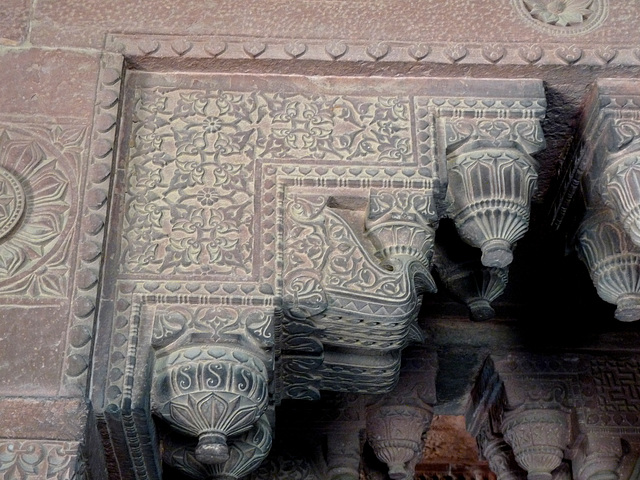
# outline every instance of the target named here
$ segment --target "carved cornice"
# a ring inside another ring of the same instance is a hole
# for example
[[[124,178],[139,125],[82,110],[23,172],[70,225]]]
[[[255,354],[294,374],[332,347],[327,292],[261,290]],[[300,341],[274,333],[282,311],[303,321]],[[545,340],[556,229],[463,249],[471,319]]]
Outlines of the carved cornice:
[[[439,64],[482,65],[547,65],[640,66],[640,49],[635,45],[600,45],[578,42],[567,43],[559,42],[524,43],[462,43],[386,41],[382,40],[375,41],[344,39],[305,39],[228,36],[189,36],[108,34],[105,44],[107,50],[122,54],[141,63],[146,59],[165,58],[239,59],[303,60],[377,62],[422,62]]]

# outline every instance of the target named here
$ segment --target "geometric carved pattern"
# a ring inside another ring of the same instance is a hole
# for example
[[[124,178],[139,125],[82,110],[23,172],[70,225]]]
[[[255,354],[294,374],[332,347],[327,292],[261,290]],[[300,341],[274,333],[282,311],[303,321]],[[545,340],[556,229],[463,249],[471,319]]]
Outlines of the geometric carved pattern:
[[[594,401],[586,419],[588,424],[595,424],[605,426],[627,426],[640,427],[640,359],[632,357],[623,359],[597,358],[591,359],[591,378],[585,378],[582,391],[584,396],[589,392]]]

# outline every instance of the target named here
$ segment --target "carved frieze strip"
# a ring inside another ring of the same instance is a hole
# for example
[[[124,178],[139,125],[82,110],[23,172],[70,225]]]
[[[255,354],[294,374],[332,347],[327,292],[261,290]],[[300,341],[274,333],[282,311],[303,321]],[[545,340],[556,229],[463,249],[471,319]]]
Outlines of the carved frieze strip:
[[[263,38],[235,36],[189,36],[108,34],[105,44],[107,50],[125,55],[141,64],[145,58],[192,58],[303,60],[390,62],[422,62],[448,64],[509,65],[552,65],[635,66],[640,65],[640,49],[635,45],[594,45],[586,43],[562,43],[558,42],[538,43],[454,43],[432,42],[375,41],[336,39],[307,39]]]
[[[81,204],[83,220],[81,224],[79,241],[80,249],[77,261],[74,283],[75,289],[72,299],[72,311],[68,336],[64,370],[63,387],[66,393],[85,393],[87,384],[94,327],[98,289],[102,259],[111,175],[114,162],[114,154],[121,93],[121,81],[123,73],[124,60],[122,56],[106,53],[101,56],[92,132],[90,141],[87,176]]]
[[[83,480],[87,479],[85,467],[82,463],[82,456],[80,452],[80,443],[48,440],[0,439],[0,480],[7,480],[24,479],[29,478],[67,480]]]

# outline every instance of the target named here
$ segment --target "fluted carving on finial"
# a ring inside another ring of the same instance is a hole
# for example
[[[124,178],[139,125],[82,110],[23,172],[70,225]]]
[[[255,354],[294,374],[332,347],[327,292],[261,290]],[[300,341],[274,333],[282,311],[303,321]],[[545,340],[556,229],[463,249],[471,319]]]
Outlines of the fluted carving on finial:
[[[437,223],[437,214],[431,192],[386,189],[372,191],[370,195],[366,222],[367,234],[376,248],[376,255],[381,261],[384,266],[398,270],[403,263],[411,261],[419,262],[428,276],[431,265],[435,235],[435,227]]]
[[[235,346],[215,345],[201,345],[178,349],[156,360],[154,392],[152,403],[153,410],[177,430],[199,438],[194,454],[199,463],[214,465],[224,463],[231,457],[227,437],[239,434],[251,428],[266,410],[268,401],[268,376],[266,367],[262,361],[254,355]]]
[[[577,235],[577,249],[579,255],[587,266],[594,285],[600,297],[607,302],[617,305],[615,316],[620,321],[635,321],[640,319],[640,249],[631,239],[614,214],[612,210],[604,206],[597,208],[591,209],[586,213]]]
[[[449,214],[453,219],[461,237],[468,243],[482,250],[482,265],[501,268],[508,266],[513,258],[512,248],[516,241],[522,238],[528,229],[530,216],[530,204],[537,182],[537,166],[531,157],[516,150],[496,149],[485,149],[456,156],[449,163],[449,178],[448,197],[450,205]]]
[[[526,474],[516,462],[512,449],[501,436],[493,434],[486,428],[476,437],[482,454],[489,464],[490,469],[496,474],[497,480],[525,480]]]
[[[506,413],[502,422],[502,431],[505,439],[512,448],[518,464],[527,471],[527,480],[552,480],[552,472],[561,464],[569,439],[569,425],[567,413],[561,410],[546,408],[527,408]]]
[[[618,480],[619,476],[618,469],[622,455],[622,447],[620,438],[616,436],[592,432],[588,432],[585,436],[579,447],[575,456],[572,460],[573,476],[575,480]]]
[[[230,440],[228,458],[223,462],[213,464],[205,462],[197,455],[196,447],[183,441],[177,442],[166,435],[163,439],[163,460],[169,465],[197,480],[239,480],[257,468],[269,453],[272,443],[271,427],[266,417],[262,416],[248,431]]]
[[[635,154],[625,156],[611,163],[605,170],[602,176],[604,193],[603,197],[608,205],[613,208],[622,225],[634,243],[640,247],[640,155]]]
[[[467,305],[471,319],[475,321],[484,321],[493,318],[496,314],[490,303],[500,296],[504,291],[508,282],[508,268],[485,267],[476,259],[468,259],[455,261],[451,259],[444,248],[436,246],[436,253],[434,257],[434,264],[436,271],[450,293]]]

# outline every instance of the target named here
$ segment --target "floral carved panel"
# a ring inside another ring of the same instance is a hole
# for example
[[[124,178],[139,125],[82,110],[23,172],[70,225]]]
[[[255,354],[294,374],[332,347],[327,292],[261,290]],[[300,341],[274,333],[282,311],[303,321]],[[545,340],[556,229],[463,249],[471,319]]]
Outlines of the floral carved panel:
[[[55,127],[0,123],[0,246],[0,295],[42,297],[67,297],[69,270],[69,247],[76,228],[78,180],[80,160],[86,137],[86,126],[64,125]]]

